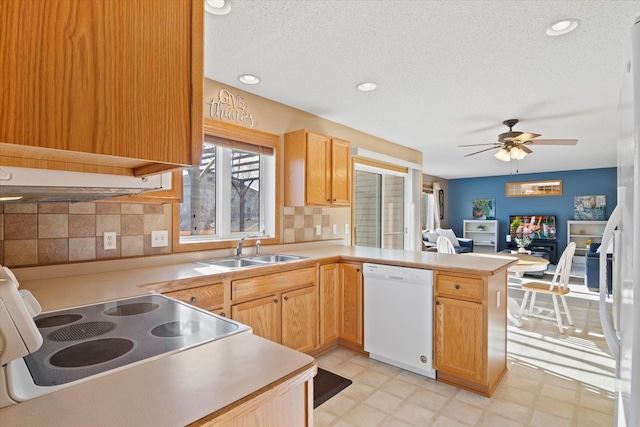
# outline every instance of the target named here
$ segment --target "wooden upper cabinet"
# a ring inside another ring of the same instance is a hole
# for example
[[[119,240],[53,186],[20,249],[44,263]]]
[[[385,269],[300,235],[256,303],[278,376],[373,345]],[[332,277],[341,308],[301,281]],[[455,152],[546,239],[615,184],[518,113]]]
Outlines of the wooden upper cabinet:
[[[200,161],[203,130],[203,5],[201,0],[38,0],[0,1],[0,91],[0,160],[2,165],[142,176],[192,165]]]
[[[350,142],[303,130],[285,134],[284,159],[284,171],[285,185],[284,206],[350,206],[351,188]]]

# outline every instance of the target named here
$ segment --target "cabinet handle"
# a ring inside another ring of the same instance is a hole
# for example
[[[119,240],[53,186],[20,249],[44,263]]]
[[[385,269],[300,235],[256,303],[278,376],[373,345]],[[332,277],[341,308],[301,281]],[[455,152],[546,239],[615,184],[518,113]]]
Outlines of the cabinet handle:
[[[360,272],[360,269],[356,269],[356,272]]]
[[[284,298],[285,301],[288,301],[289,299],[288,295],[287,297],[286,295]]]
[[[192,296],[190,300],[192,303],[196,303],[198,300],[199,299],[195,296]]]
[[[274,303],[277,304],[279,302],[278,299],[274,299]]]
[[[220,315],[222,317],[226,317],[226,313],[225,312],[221,312]]]
[[[333,199],[334,202],[338,201],[336,200],[338,199]]]
[[[455,287],[455,289],[459,290],[460,289],[460,285],[458,284],[456,284]]]
[[[329,198],[325,200],[328,202],[329,202],[332,200]]]
[[[440,305],[440,301],[438,299],[436,302],[436,305]]]

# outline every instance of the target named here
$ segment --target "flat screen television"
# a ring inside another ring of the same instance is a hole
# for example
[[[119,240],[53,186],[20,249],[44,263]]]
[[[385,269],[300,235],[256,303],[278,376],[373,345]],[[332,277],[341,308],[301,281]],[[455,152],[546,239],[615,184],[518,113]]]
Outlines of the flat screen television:
[[[556,240],[556,217],[553,215],[515,215],[510,217],[509,221],[510,227],[510,233],[512,237],[521,237],[527,235],[533,239],[546,240]]]

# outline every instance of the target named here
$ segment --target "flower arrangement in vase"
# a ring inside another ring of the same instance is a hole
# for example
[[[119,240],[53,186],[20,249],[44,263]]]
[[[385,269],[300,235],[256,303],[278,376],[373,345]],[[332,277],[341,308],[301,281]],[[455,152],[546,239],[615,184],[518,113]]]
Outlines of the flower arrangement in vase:
[[[518,246],[518,252],[521,253],[525,253],[527,252],[526,248],[532,243],[532,239],[528,235],[524,235],[524,236],[515,238],[516,245]]]

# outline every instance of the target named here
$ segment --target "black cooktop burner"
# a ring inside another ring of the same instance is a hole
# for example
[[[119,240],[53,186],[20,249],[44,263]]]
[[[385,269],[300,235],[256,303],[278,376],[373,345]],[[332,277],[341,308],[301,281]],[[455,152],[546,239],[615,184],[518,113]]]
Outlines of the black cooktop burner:
[[[106,362],[117,358],[127,353],[133,348],[134,344],[131,340],[120,338],[104,338],[85,342],[73,345],[62,350],[54,354],[50,359],[50,363],[55,367],[70,368],[84,367]]]
[[[49,386],[65,384],[166,353],[188,348],[250,328],[160,295],[147,295],[128,299],[74,308],[53,313],[46,313],[35,319],[43,339],[43,345],[38,351],[23,357],[35,384],[39,386]]]
[[[195,321],[182,322],[178,321],[167,323],[160,325],[156,327],[151,331],[152,335],[160,337],[175,337],[189,335],[199,331],[200,330],[200,326],[199,322]]]
[[[55,341],[71,341],[92,338],[106,333],[115,328],[116,324],[112,322],[98,321],[92,322],[85,322],[69,325],[52,332],[49,336],[49,338]]]
[[[125,304],[114,307],[107,309],[104,313],[109,316],[128,316],[141,314],[153,311],[159,308],[158,304],[142,302],[142,303]]]
[[[82,316],[78,314],[72,314],[56,315],[40,318],[35,321],[37,328],[47,328],[65,325],[76,321],[82,318]]]

